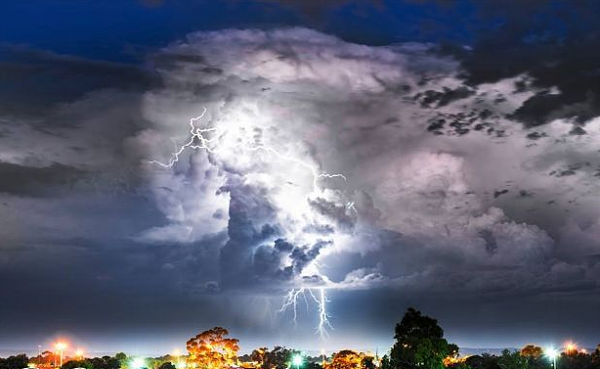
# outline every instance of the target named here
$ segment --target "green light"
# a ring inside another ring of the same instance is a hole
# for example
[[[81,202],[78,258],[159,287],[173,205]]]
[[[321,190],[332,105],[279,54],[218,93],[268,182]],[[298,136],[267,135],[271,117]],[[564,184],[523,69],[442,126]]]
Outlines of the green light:
[[[300,367],[303,363],[303,357],[299,354],[295,354],[292,358],[292,363],[296,368]]]
[[[134,358],[131,363],[131,367],[134,369],[140,369],[145,367],[145,360],[142,358],[141,358],[137,357],[139,358]]]

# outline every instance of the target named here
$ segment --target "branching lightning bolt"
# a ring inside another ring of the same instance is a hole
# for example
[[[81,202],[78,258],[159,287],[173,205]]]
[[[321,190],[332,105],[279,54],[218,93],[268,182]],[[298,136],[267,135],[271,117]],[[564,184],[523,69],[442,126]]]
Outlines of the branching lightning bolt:
[[[298,298],[302,295],[307,303],[305,292],[305,288],[301,288],[299,289],[291,289],[288,293],[284,299],[282,306],[278,311],[280,313],[284,313],[286,310],[291,309],[293,313],[293,321],[295,326],[297,323],[297,310]]]
[[[178,148],[171,156],[170,160],[167,163],[156,160],[149,161],[165,168],[172,168],[179,160],[180,155],[184,152],[186,148],[195,149],[203,149],[210,153],[217,153],[224,148],[212,145],[226,132],[218,127],[202,128],[195,127],[196,122],[203,118],[207,111],[205,107],[199,116],[189,119],[190,135],[189,139]],[[348,179],[342,174],[320,173],[315,167],[301,160],[281,153],[272,147],[264,145],[252,145],[246,142],[244,142],[230,147],[226,147],[227,150],[240,147],[250,151],[264,151],[276,156],[283,160],[295,163],[307,169],[311,172],[313,179],[313,188],[317,189],[317,182],[319,178],[340,178],[345,181]],[[210,133],[214,133],[216,137],[210,138],[204,136]]]
[[[318,307],[319,317],[319,323],[316,330],[322,339],[329,337],[328,330],[334,330],[329,320],[330,317],[327,311],[327,302],[329,301],[326,296],[325,288],[323,287],[311,288],[304,287],[290,290],[284,299],[282,306],[278,311],[279,313],[283,313],[288,310],[291,310],[293,314],[293,321],[295,326],[297,323],[297,317],[298,301],[300,298],[304,298],[308,310],[308,303],[306,295],[308,293]],[[315,294],[315,289],[318,290],[318,294]]]
[[[319,297],[317,298],[314,293],[312,289],[309,290],[310,294],[319,307],[319,324],[317,330],[322,339],[328,337],[327,329],[333,330],[333,326],[331,325],[329,320],[329,316],[327,312],[327,303],[328,301],[326,296],[325,289],[321,287],[319,290]]]

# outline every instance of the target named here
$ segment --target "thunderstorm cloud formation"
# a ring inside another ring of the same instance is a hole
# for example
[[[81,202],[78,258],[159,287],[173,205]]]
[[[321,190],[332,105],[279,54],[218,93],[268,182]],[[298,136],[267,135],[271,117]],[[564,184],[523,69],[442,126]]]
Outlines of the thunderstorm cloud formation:
[[[535,74],[515,67],[511,74],[478,78],[470,48],[445,52],[439,45],[413,42],[370,47],[307,28],[277,28],[269,30],[243,29],[197,32],[150,55],[143,70],[131,73],[117,63],[100,64],[22,48],[11,51],[20,58],[34,58],[36,63],[75,64],[107,76],[127,75],[109,88],[89,80],[91,91],[67,103],[39,102],[44,119],[15,109],[2,114],[0,161],[2,212],[1,288],[12,291],[12,266],[40,254],[45,255],[20,282],[45,297],[51,284],[84,285],[80,296],[66,291],[59,299],[82,299],[89,302],[73,316],[104,314],[135,332],[137,327],[123,316],[167,322],[174,328],[221,324],[281,341],[294,342],[285,332],[313,334],[319,323],[319,303],[327,302],[328,333],[332,342],[348,342],[348,335],[367,325],[385,336],[405,305],[417,305],[455,323],[471,319],[478,326],[455,338],[468,343],[475,330],[501,329],[513,316],[506,311],[517,308],[530,322],[513,332],[519,340],[526,327],[556,320],[564,301],[585,301],[574,321],[590,319],[600,302],[597,297],[600,278],[600,160],[600,119],[589,107],[590,99],[556,104],[566,93],[559,83],[542,86]],[[296,309],[285,309],[289,292],[307,289]],[[39,276],[55,267],[67,267],[68,273],[55,275],[36,287]],[[554,305],[555,313],[534,315],[536,307]],[[106,308],[98,307],[103,300],[129,302]],[[172,304],[178,313],[167,316],[163,313]],[[88,325],[102,331],[104,319]],[[535,102],[554,101],[553,110]],[[442,309],[460,305],[462,314]],[[543,333],[554,334],[560,329],[550,325]],[[589,336],[599,327],[588,324]]]
[[[542,138],[533,140],[529,131],[511,117],[536,90],[519,91],[517,85],[530,83],[526,74],[491,83],[465,86],[458,63],[450,58],[435,56],[426,44],[374,47],[355,45],[308,29],[287,29],[270,31],[236,30],[192,34],[184,41],[165,49],[155,59],[166,86],[143,95],[142,114],[152,125],[131,139],[152,159],[175,162],[168,170],[151,162],[143,166],[156,201],[168,223],[142,231],[136,238],[142,242],[161,243],[169,242],[194,243],[225,232],[219,248],[218,273],[206,278],[212,288],[296,285],[306,283],[330,284],[342,288],[365,288],[373,285],[447,287],[442,283],[429,284],[439,272],[450,282],[469,292],[492,286],[499,291],[511,287],[515,280],[504,278],[506,269],[542,289],[568,288],[572,286],[537,285],[536,281],[549,281],[545,276],[570,271],[568,260],[561,260],[561,240],[574,233],[592,238],[597,224],[578,225],[578,214],[564,214],[565,208],[551,205],[580,202],[578,213],[593,214],[598,209],[594,135],[573,135],[574,122],[559,119],[535,131]],[[194,129],[209,129],[202,138],[210,143],[194,143],[173,160],[174,154],[190,137],[189,119],[198,115],[206,108],[206,113],[194,123]],[[337,265],[330,275],[324,266],[354,255],[362,261],[356,268]],[[415,269],[402,263],[414,252],[430,262]],[[582,243],[579,258],[594,257],[594,245]],[[597,269],[577,270],[582,279],[597,277]],[[399,258],[376,258],[379,252],[399,253]],[[317,177],[321,174],[341,173],[345,177]],[[598,128],[593,120],[585,127],[589,132]]]
[[[451,290],[466,294],[525,295],[595,290],[600,273],[596,240],[600,226],[598,219],[598,189],[597,136],[600,121],[591,120],[586,126],[587,135],[573,134],[581,126],[571,119],[557,119],[532,132],[515,115],[536,92],[527,74],[518,75],[491,83],[465,84],[460,65],[450,57],[437,56],[432,45],[408,44],[380,47],[357,45],[311,30],[298,28],[268,31],[238,30],[196,33],[162,51],[154,60],[165,86],[143,95],[142,114],[152,125],[131,139],[149,158],[174,163],[174,155],[190,136],[189,119],[207,110],[191,127],[207,130],[202,139],[211,142],[193,142],[169,169],[149,163],[144,165],[154,199],[168,221],[137,234],[137,241],[152,243],[195,243],[219,237],[207,247],[219,249],[201,262],[219,266],[190,282],[194,291],[269,290],[283,292],[291,288],[369,289],[378,287],[432,293]],[[342,173],[344,178],[317,177],[322,173]],[[570,242],[577,238],[577,251]],[[556,88],[547,94],[560,94]]]

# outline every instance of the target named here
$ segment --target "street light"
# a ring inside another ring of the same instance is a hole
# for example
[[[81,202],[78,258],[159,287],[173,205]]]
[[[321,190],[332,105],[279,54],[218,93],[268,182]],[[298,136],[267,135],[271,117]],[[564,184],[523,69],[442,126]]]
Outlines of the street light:
[[[178,349],[174,349],[176,350],[173,350],[172,356],[174,356],[176,360],[176,364],[175,365],[177,369],[182,369],[186,367],[186,366],[185,362],[182,362],[181,357],[181,351]]]
[[[552,360],[553,364],[553,369],[557,369],[557,362],[556,360],[559,354],[557,350],[552,347],[550,347],[546,349],[545,348],[544,352],[546,356]]]
[[[569,355],[576,353],[578,349],[577,345],[574,342],[570,341],[565,344],[565,352]]]
[[[60,358],[60,367],[62,367],[63,363],[63,354],[64,350],[69,346],[64,342],[60,341],[55,344],[55,347],[58,352],[59,352]]]
[[[140,369],[145,367],[145,361],[143,358],[139,357],[132,359],[131,367],[134,369]]]
[[[303,361],[303,357],[299,354],[295,354],[292,358],[292,365],[296,367],[296,369],[299,369],[301,365],[302,367]]]

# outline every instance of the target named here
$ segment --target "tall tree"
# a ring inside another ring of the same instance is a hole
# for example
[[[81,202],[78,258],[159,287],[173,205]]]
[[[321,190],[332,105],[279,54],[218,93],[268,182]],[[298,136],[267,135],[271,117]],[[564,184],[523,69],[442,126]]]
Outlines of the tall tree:
[[[250,356],[250,360],[256,363],[257,368],[262,368],[264,365],[265,360],[265,356],[268,351],[268,347],[260,347],[262,348],[255,349],[251,352]]]
[[[529,369],[529,362],[526,357],[521,356],[520,352],[516,351],[511,351],[506,349],[502,351],[502,355],[499,358],[498,362],[498,366],[502,369]]]
[[[395,326],[395,336],[396,342],[392,348],[390,355],[390,364],[392,368],[401,369],[440,369],[444,368],[443,359],[449,356],[454,356],[458,354],[458,346],[451,344],[443,337],[443,329],[438,325],[437,320],[424,315],[419,311],[413,308],[409,308],[400,323]]]
[[[214,369],[230,367],[237,363],[237,353],[239,349],[238,344],[239,340],[232,338],[226,338],[228,331],[220,326],[215,328],[205,331],[187,341],[187,349],[190,355],[189,360],[199,368],[204,369]]]
[[[528,344],[523,347],[520,351],[520,355],[524,357],[538,359],[542,357],[543,355],[543,349],[540,347],[532,344]]]
[[[289,363],[294,352],[293,350],[283,347],[279,346],[275,346],[272,351],[265,351],[264,355],[263,368],[266,369],[283,369],[289,367]]]
[[[331,363],[325,365],[325,369],[362,369],[363,355],[351,350],[342,350],[333,355]]]

